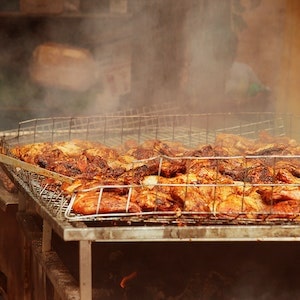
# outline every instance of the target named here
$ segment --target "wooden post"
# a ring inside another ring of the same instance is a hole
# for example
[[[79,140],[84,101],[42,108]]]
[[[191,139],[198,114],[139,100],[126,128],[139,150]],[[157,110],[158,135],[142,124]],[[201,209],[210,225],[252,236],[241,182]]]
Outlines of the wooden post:
[[[299,29],[300,21],[300,1],[296,0],[287,0],[286,5],[286,21],[284,25],[285,27],[284,46],[281,61],[281,77],[278,94],[277,110],[278,112],[300,114],[300,95],[299,91],[300,75],[300,33]]]
[[[49,223],[45,220],[43,220],[43,231],[42,246],[42,250],[43,252],[50,251],[51,249],[52,231],[52,229]]]

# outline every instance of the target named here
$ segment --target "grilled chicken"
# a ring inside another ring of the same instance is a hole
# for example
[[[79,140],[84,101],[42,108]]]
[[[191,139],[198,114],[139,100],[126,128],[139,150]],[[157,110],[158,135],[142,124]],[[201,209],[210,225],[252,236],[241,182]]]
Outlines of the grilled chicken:
[[[300,146],[292,139],[284,137],[275,138],[266,133],[261,133],[260,137],[256,140],[229,134],[219,134],[214,144],[202,145],[191,149],[178,142],[164,142],[157,140],[149,140],[139,144],[134,141],[128,141],[117,148],[108,147],[103,144],[76,140],[68,142],[46,143],[38,143],[12,148],[11,154],[22,160],[74,178],[76,180],[71,184],[61,183],[60,188],[69,199],[72,194],[76,194],[73,210],[78,213],[87,214],[118,212],[125,212],[162,211],[199,213],[199,215],[227,218],[259,218],[265,216],[290,218],[299,213],[300,191],[300,160],[295,155],[300,155]],[[54,187],[58,183],[45,179],[46,184]],[[101,186],[103,192],[100,197]]]
[[[99,192],[91,191],[90,192],[78,193],[73,204],[73,208],[74,212],[86,215],[95,214],[113,213],[124,212],[129,212],[136,213],[141,212],[140,206],[133,202],[128,201],[128,197],[124,196],[117,195],[116,193],[107,192],[103,192],[100,198],[99,196]]]

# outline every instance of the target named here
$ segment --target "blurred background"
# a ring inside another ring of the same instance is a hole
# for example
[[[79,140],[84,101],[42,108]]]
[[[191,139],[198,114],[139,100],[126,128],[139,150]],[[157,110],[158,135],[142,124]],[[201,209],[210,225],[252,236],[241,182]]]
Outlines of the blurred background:
[[[245,111],[275,111],[283,113],[298,113],[300,109],[298,105],[299,41],[298,23],[300,19],[300,3],[296,0],[232,0],[220,1],[196,0],[176,1],[172,0],[124,1],[69,0],[41,1],[38,6],[33,0],[9,1],[0,0],[0,126],[2,130],[16,127],[19,121],[40,117],[83,115],[111,113],[129,108],[136,108],[162,103],[173,103],[188,112]]]

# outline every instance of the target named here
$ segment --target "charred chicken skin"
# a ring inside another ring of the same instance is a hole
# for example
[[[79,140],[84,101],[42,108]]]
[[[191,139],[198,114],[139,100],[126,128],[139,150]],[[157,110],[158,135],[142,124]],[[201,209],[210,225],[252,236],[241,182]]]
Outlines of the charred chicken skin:
[[[219,134],[213,144],[201,145],[192,149],[178,142],[165,142],[158,140],[149,140],[139,144],[134,141],[128,141],[115,148],[106,146],[100,143],[76,140],[67,142],[37,143],[13,148],[10,153],[19,159],[74,178],[74,182],[70,184],[47,181],[48,186],[59,184],[62,191],[69,198],[75,194],[76,198],[73,204],[74,212],[82,214],[92,214],[116,212],[186,212],[200,216],[207,217],[260,219],[268,215],[269,218],[295,218],[300,212],[299,206],[300,198],[300,157],[300,146],[292,139],[285,137],[273,137],[264,132],[256,140],[229,134]]]

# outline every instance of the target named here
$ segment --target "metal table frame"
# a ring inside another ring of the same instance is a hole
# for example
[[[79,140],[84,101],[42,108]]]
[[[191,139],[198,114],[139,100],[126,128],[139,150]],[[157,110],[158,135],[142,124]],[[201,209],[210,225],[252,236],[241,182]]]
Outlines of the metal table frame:
[[[255,241],[259,242],[266,241],[300,241],[300,226],[296,224],[294,225],[211,225],[189,226],[176,226],[172,225],[164,226],[146,226],[98,227],[89,227],[83,222],[69,222],[63,219],[54,218],[44,205],[37,204],[31,197],[28,197],[31,206],[34,206],[36,211],[41,217],[43,221],[42,243],[41,248],[42,253],[48,253],[51,249],[51,242],[53,229],[64,241],[78,241],[79,245],[79,287],[80,299],[88,300],[92,298],[92,243],[95,242],[213,242],[228,241],[232,242]],[[21,212],[21,218],[26,218],[26,211],[23,215]]]

